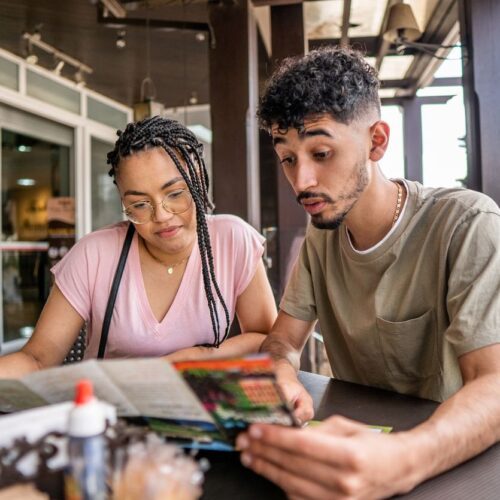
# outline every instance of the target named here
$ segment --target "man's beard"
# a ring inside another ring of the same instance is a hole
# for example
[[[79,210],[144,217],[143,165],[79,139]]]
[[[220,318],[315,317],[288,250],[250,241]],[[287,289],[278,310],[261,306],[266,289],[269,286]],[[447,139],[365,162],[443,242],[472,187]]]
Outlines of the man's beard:
[[[311,215],[311,224],[318,229],[335,230],[342,224],[345,218],[357,201],[364,190],[368,183],[368,173],[366,165],[364,161],[362,161],[357,163],[356,180],[354,188],[350,193],[341,194],[338,198],[338,201],[348,201],[349,203],[342,213],[333,215],[329,218],[325,218],[323,214]],[[315,197],[319,197],[328,203],[333,204],[334,202],[327,194],[318,194],[306,192],[302,192],[297,197],[297,201],[307,198]]]
[[[343,213],[339,215],[333,217],[329,219],[324,219],[320,214],[311,216],[311,222],[313,226],[319,229],[335,230],[341,225],[345,218],[349,210],[348,210]]]

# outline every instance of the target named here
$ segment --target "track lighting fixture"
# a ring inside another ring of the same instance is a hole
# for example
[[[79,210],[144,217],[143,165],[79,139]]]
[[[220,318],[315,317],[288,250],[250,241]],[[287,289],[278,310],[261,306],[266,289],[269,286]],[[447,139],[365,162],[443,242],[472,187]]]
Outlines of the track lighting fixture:
[[[75,79],[78,84],[85,84],[85,74],[90,74],[94,71],[91,67],[48,44],[41,39],[41,35],[39,31],[36,31],[32,34],[27,32],[23,33],[22,37],[26,42],[28,47],[27,51],[26,62],[33,64],[37,64],[38,60],[38,56],[34,53],[34,48],[40,49],[49,54],[53,55],[55,62],[54,72],[59,75],[62,70],[64,65],[67,64],[76,68]]]

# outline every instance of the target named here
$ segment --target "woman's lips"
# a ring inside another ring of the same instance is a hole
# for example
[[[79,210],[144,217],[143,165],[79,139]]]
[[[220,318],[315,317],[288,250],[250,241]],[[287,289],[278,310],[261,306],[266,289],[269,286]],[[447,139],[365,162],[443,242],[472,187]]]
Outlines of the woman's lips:
[[[323,201],[319,201],[317,202],[312,202],[302,203],[305,210],[311,215],[315,215],[319,213],[325,208],[326,204],[327,203]]]
[[[174,236],[178,233],[181,228],[181,226],[171,226],[173,227],[164,228],[159,231],[156,232],[157,235],[162,238],[170,238]]]

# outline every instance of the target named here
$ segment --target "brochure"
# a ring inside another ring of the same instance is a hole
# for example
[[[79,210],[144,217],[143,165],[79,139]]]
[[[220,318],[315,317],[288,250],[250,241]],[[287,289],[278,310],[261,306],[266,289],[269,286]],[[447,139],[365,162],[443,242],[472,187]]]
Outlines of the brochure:
[[[195,361],[171,364],[159,358],[124,359],[116,360],[91,360],[32,373],[18,380],[0,379],[0,412],[10,412],[72,400],[76,382],[85,377],[93,382],[96,397],[115,406],[119,417],[141,417],[156,431],[170,438],[183,441],[191,446],[211,449],[232,450],[236,435],[252,423],[259,422],[295,425],[292,413],[280,396],[275,379],[272,360],[263,354],[236,359]]]

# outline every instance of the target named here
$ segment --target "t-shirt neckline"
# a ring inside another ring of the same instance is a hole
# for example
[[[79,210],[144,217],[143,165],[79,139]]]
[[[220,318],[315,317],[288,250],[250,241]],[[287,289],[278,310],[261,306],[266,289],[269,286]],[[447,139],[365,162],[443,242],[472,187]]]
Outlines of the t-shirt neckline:
[[[136,233],[131,250],[131,256],[132,270],[142,316],[146,324],[148,324],[155,330],[166,323],[169,317],[176,317],[176,310],[181,306],[177,305],[185,303],[185,296],[190,288],[196,266],[199,261],[198,242],[196,238],[193,248],[189,257],[177,292],[170,306],[162,320],[158,321],[152,310],[145,288],[144,279],[140,262],[138,235]]]
[[[341,243],[348,256],[354,260],[363,261],[370,261],[377,258],[387,251],[395,242],[404,231],[410,220],[414,210],[417,190],[413,183],[407,182],[406,179],[399,178],[390,180],[403,183],[407,194],[406,199],[399,218],[396,223],[384,237],[377,243],[368,249],[360,251],[354,248],[346,226],[341,230]]]

